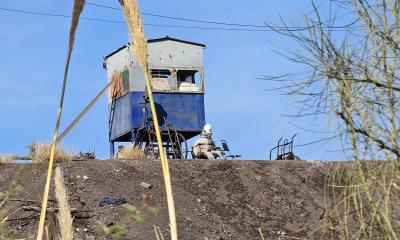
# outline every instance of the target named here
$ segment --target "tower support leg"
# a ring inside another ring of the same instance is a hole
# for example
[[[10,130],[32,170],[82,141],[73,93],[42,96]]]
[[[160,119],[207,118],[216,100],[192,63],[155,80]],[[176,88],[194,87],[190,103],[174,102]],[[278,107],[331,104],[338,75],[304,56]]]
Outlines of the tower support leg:
[[[113,158],[115,153],[115,149],[114,142],[112,141],[110,141],[110,159],[112,159]]]

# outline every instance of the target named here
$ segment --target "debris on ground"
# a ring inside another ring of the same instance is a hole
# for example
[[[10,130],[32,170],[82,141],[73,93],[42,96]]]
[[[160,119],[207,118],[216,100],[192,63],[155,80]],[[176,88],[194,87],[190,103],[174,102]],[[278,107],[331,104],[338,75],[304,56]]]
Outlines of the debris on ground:
[[[266,239],[278,239],[282,236],[305,239],[322,239],[318,234],[312,236],[308,234],[315,232],[316,227],[323,223],[320,217],[324,210],[324,190],[325,172],[326,164],[318,165],[302,161],[219,161],[198,160],[194,161],[173,161],[169,162],[180,239],[232,239],[237,240],[260,239],[259,227]],[[79,228],[76,239],[103,239],[97,231],[100,223],[106,226],[111,223],[125,226],[120,239],[154,239],[154,226],[159,227],[167,240],[169,227],[168,212],[160,161],[143,161],[113,160],[111,161],[74,161],[63,164],[63,171],[71,210],[77,210],[71,213],[74,219],[73,225],[74,229]],[[5,191],[16,179],[24,189],[12,198],[30,201],[7,201],[0,210],[0,214],[7,214],[12,221],[7,222],[17,238],[28,238],[36,234],[39,212],[19,210],[24,206],[40,207],[41,195],[46,178],[47,164],[32,164],[14,165],[0,165],[0,192]],[[139,210],[143,209],[143,194],[150,194],[145,203],[146,209],[156,208],[160,211],[150,215],[141,223],[134,222],[123,207],[115,207],[128,202]],[[56,204],[50,199],[48,208],[56,211]],[[140,183],[151,183],[151,192]],[[83,181],[83,176],[89,176],[89,180]],[[50,215],[55,213],[49,210]]]
[[[145,182],[141,182],[140,185],[141,186],[147,189],[149,189],[153,186],[150,184]]]
[[[128,203],[127,202],[125,198],[115,198],[106,197],[102,198],[99,202],[99,206],[102,207],[109,205],[113,205],[116,206],[124,204]]]

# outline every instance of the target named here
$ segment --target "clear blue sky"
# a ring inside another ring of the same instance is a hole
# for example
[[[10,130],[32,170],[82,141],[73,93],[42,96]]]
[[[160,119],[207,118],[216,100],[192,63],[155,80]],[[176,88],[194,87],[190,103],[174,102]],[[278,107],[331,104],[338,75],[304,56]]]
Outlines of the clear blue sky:
[[[293,49],[295,45],[291,41],[273,32],[248,32],[171,28],[145,26],[147,38],[156,38],[168,35],[174,37],[206,44],[205,56],[206,86],[206,121],[212,124],[215,140],[226,139],[234,153],[241,154],[247,159],[266,159],[270,148],[275,146],[280,137],[289,137],[297,132],[296,144],[301,144],[331,136],[327,134],[313,133],[297,128],[290,124],[293,119],[284,118],[281,114],[297,112],[286,96],[264,90],[277,86],[256,78],[265,75],[273,75],[295,70],[299,67],[274,52],[280,48]],[[1,138],[0,153],[26,154],[25,146],[34,141],[48,141],[52,138],[67,46],[70,19],[64,18],[14,13],[0,10],[0,51],[2,59],[0,61],[0,103],[1,115],[0,134]],[[108,23],[82,20],[78,28],[75,47],[71,64],[62,121],[62,129],[78,114],[106,83],[106,74],[102,67],[103,57],[128,41],[126,24]],[[143,12],[187,18],[260,25],[266,20],[279,24],[279,16],[299,24],[302,12],[309,12],[311,8],[309,1],[262,1],[258,0],[234,1],[223,0],[213,1],[192,1],[182,0],[160,1],[140,1],[139,3]],[[64,145],[73,149],[85,151],[95,148],[98,158],[107,158],[109,153],[107,110],[106,97],[103,97],[64,141]],[[29,1],[21,0],[0,2],[0,8],[7,8],[67,15],[71,14],[72,0],[62,1],[40,0]],[[334,151],[341,147],[337,142],[315,144],[295,149],[295,153],[304,159],[343,159],[343,153]],[[87,5],[83,13],[84,17],[123,21],[122,12]],[[330,131],[327,117],[318,119],[295,120],[296,125],[321,131]],[[213,27],[213,25],[201,24],[144,16],[144,22],[154,24]],[[118,7],[118,1],[93,0],[89,2]]]

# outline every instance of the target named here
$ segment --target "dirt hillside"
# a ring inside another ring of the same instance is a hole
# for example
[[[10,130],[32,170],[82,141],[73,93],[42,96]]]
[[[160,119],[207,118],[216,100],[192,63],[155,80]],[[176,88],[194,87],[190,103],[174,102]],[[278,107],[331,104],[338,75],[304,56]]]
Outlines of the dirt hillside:
[[[293,161],[181,161],[170,161],[174,196],[177,214],[178,232],[180,239],[236,239],[260,239],[258,228],[262,229],[266,239],[278,239],[285,236],[313,239],[318,237],[312,234],[319,225],[324,213],[323,195],[325,174],[325,164],[318,162]],[[106,239],[99,229],[102,224],[111,228],[123,224],[125,228],[120,239],[155,239],[153,226],[158,226],[168,240],[168,217],[160,161],[80,161],[60,165],[63,170],[70,203],[73,213],[76,239]],[[11,165],[0,165],[0,191],[7,191],[15,180],[23,189],[11,198],[0,210],[0,214],[9,216],[7,223],[14,236],[27,238],[35,235],[39,217],[40,204],[47,166],[39,164],[15,164]],[[50,200],[48,219],[49,234],[58,233],[54,216],[56,204]],[[141,216],[146,215],[142,222],[134,221],[135,215],[129,214],[123,205],[117,204],[124,200],[139,209]],[[148,210],[158,209],[152,213]],[[106,205],[113,202],[117,205]]]

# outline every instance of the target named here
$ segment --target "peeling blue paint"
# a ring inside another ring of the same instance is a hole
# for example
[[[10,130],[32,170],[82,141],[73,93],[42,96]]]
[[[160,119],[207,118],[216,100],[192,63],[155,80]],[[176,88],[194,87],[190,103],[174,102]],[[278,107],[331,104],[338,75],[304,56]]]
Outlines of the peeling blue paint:
[[[182,133],[187,140],[199,134],[205,124],[204,95],[203,93],[189,93],[171,92],[161,93],[155,92],[153,95],[159,117],[164,116],[169,124],[173,124],[178,132]],[[144,92],[131,92],[116,100],[114,113],[114,117],[111,130],[111,141],[131,141],[131,132],[141,126],[143,119],[142,107]],[[166,129],[165,123],[161,122],[161,131]]]

